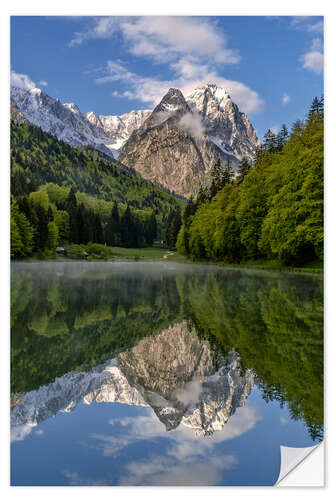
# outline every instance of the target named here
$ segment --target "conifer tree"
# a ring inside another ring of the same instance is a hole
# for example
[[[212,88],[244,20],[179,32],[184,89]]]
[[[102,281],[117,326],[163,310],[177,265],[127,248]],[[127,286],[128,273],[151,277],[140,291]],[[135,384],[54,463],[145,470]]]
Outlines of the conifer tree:
[[[232,172],[231,163],[229,159],[226,164],[222,166],[220,158],[217,163],[213,166],[210,173],[211,179],[211,184],[208,198],[210,199],[214,197],[224,186],[232,182]]]
[[[107,245],[114,246],[120,245],[121,243],[120,226],[120,222],[117,202],[114,202],[110,216],[105,227],[105,241]]]
[[[44,250],[47,244],[48,238],[48,218],[47,213],[41,205],[37,205],[35,209],[37,217],[37,226],[36,231],[34,237],[35,242],[35,246],[37,250]]]
[[[75,210],[77,206],[77,202],[74,188],[72,186],[66,201],[66,209],[70,212],[73,210]]]
[[[133,225],[132,214],[129,206],[127,206],[125,211],[121,219],[120,230],[121,228],[121,240],[122,246],[129,248],[131,247],[131,244],[134,238],[132,233],[133,229]]]
[[[100,217],[99,214],[96,213],[94,216],[93,221],[94,226],[93,233],[93,242],[98,243],[104,243],[104,237],[103,230]]]
[[[205,187],[201,184],[198,191],[196,199],[196,203],[197,207],[209,199],[209,191],[207,187]]]
[[[146,243],[150,245],[152,244],[155,239],[157,235],[157,223],[156,218],[154,213],[152,213],[147,222],[146,227],[145,235]]]
[[[316,97],[315,96],[310,107],[309,113],[308,117],[310,118],[311,116],[319,114],[323,109],[323,96],[322,98],[322,102]]]
[[[239,166],[239,175],[238,179],[242,182],[249,171],[251,167],[250,163],[249,162],[246,157],[243,157],[243,158]]]
[[[277,136],[276,141],[276,146],[278,150],[282,151],[282,150],[286,143],[288,139],[289,133],[287,128],[285,124],[283,124],[280,131]]]
[[[178,210],[172,211],[169,215],[166,230],[166,235],[165,237],[166,243],[169,249],[173,249],[176,247],[177,237],[181,227],[181,214],[179,208]]]
[[[277,145],[276,140],[276,135],[270,130],[272,129],[268,129],[268,130],[264,136],[263,148],[268,151],[273,151],[276,149]]]

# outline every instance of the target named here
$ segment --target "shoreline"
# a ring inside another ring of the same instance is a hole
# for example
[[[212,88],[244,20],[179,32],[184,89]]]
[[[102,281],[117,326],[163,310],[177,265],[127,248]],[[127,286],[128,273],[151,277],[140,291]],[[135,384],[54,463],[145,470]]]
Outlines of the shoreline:
[[[115,258],[107,259],[78,259],[62,257],[58,257],[43,259],[39,259],[32,257],[28,259],[11,259],[10,264],[22,262],[28,263],[49,262],[116,262],[136,262],[140,263],[145,262],[159,262],[164,263],[169,262],[187,264],[193,264],[222,267],[227,269],[250,270],[274,271],[278,272],[291,273],[308,274],[315,275],[323,278],[325,268],[301,267],[288,266],[280,265],[276,262],[268,263],[260,262],[256,263],[252,261],[240,263],[226,263],[221,261],[203,260],[193,260],[186,258],[173,257],[171,256],[160,258],[137,258],[130,256],[122,258],[118,253]]]

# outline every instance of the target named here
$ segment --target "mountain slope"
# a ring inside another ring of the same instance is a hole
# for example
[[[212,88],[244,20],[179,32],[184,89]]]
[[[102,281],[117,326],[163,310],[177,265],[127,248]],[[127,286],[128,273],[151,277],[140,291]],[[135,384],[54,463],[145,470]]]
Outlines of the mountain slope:
[[[24,89],[11,87],[11,99],[28,121],[73,146],[90,145],[112,157],[117,157],[121,148],[133,131],[140,127],[144,120],[150,115],[151,111],[147,110],[132,111],[120,116],[96,116],[92,111],[83,115],[75,103],[68,103],[62,104],[59,100],[51,97],[38,88]]]
[[[259,143],[254,130],[245,114],[241,113],[224,89],[219,88],[215,85],[206,85],[196,89],[185,98],[179,89],[170,89],[139,129],[134,132],[124,146],[119,157],[122,162],[139,171],[143,177],[167,187],[176,193],[187,196],[192,193],[205,178],[212,167],[220,160],[224,164],[230,162],[235,172],[240,159],[244,156],[252,159]]]
[[[11,100],[10,103],[10,116],[13,121],[18,124],[22,124],[27,123],[27,121],[25,117],[21,111],[18,108],[15,103]]]
[[[180,90],[171,88],[140,128],[133,133],[123,148],[119,158],[122,162],[138,171],[143,177],[168,188],[177,194],[188,195],[192,192],[194,187],[211,167],[220,159],[224,162],[230,161],[236,166],[238,162],[235,156],[220,149],[204,133],[200,117],[191,111]]]
[[[260,143],[253,128],[246,115],[241,112],[224,89],[212,84],[208,84],[196,88],[185,98],[179,89],[170,89],[153,111],[147,110],[137,110],[118,116],[95,115],[92,111],[83,115],[75,103],[62,103],[36,88],[28,90],[12,87],[11,97],[17,108],[28,121],[75,147],[90,146],[110,156],[119,157],[123,163],[139,172],[143,177],[176,193],[187,196],[196,190],[201,182],[206,182],[207,174],[219,159],[225,164],[229,161],[236,172],[237,163],[245,156],[253,160],[257,148]]]
[[[191,93],[186,96],[187,103],[192,111],[199,113],[202,118],[205,131],[213,142],[226,151],[233,154],[240,160],[245,156],[253,159],[255,150],[260,144],[255,132],[247,116],[239,110],[238,106],[232,101],[230,97],[224,89],[213,84],[208,84],[196,88]]]
[[[12,121],[11,126],[11,193],[15,196],[29,193],[44,184],[51,183],[68,187],[72,186],[76,190],[107,201],[115,201],[130,205],[136,208],[148,208],[156,211],[161,214],[179,205],[181,201],[154,186],[136,174],[121,166],[118,162],[87,148],[83,151],[69,146],[66,142],[60,141],[53,136],[30,124],[18,125]]]
[[[35,88],[28,90],[15,87],[11,87],[11,98],[15,103],[18,109],[22,112],[29,122],[40,127],[45,131],[68,143],[72,146],[90,145],[106,153],[112,157],[111,147],[109,147],[110,138],[98,127],[92,124],[80,111],[76,104],[63,104],[57,99],[50,97],[39,89]]]
[[[110,139],[110,146],[112,149],[112,153],[116,159],[122,147],[134,130],[138,129],[149,115],[152,114],[150,110],[135,110],[119,116],[114,115],[106,116],[102,115],[96,116],[93,112],[89,112],[85,115],[89,122],[103,130],[103,131]]]

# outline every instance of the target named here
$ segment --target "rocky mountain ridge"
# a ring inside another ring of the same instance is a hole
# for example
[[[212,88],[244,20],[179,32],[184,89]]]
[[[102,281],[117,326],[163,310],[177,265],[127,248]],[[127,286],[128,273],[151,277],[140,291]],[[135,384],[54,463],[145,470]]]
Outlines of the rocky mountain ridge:
[[[238,107],[224,89],[214,84],[207,84],[195,88],[191,93],[186,96],[186,101],[192,111],[201,115],[205,132],[214,143],[228,154],[233,154],[240,161],[244,156],[253,159],[256,149],[260,144],[253,127],[246,114],[240,111]]]
[[[128,140],[133,131],[137,130],[149,116],[152,112],[149,110],[134,110],[119,116],[115,115],[103,116],[105,115],[97,115],[93,112],[89,112],[85,115],[89,122],[98,127],[110,138],[110,143],[112,147],[112,151],[115,158],[117,158],[120,151],[125,142]]]
[[[158,183],[178,194],[188,196],[196,190],[200,183],[209,182],[209,170],[220,161],[222,165],[229,163],[236,174],[239,160],[245,157],[253,160],[259,142],[253,128],[245,114],[241,113],[224,89],[219,88],[215,85],[209,84],[196,89],[185,98],[179,89],[171,88],[138,130],[134,131],[123,147],[119,157],[122,162],[135,169],[145,178]]]
[[[179,89],[172,87],[153,110],[137,110],[118,116],[97,115],[92,112],[82,114],[75,103],[62,103],[36,88],[27,90],[15,87],[11,88],[11,98],[17,108],[27,120],[75,147],[85,145],[89,145],[113,157],[119,157],[120,161],[129,167],[136,169],[143,177],[178,194],[187,196],[195,191],[200,183],[204,182],[211,168],[220,160],[222,164],[230,163],[236,173],[239,160],[245,156],[252,160],[260,143],[252,126],[246,115],[241,112],[224,89],[212,84],[206,84],[198,87],[185,97]]]
[[[45,131],[51,134],[75,147],[83,145],[90,145],[112,157],[110,139],[102,130],[91,123],[80,111],[75,103],[66,104],[62,104],[59,99],[54,99],[39,89],[35,88],[27,90],[16,87],[11,87],[11,99],[28,121]]]

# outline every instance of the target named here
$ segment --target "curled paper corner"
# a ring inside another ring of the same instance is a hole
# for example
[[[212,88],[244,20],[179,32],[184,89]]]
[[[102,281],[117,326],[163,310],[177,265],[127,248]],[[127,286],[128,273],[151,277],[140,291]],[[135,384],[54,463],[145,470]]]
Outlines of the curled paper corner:
[[[274,486],[296,486],[300,487],[305,486],[319,487],[324,486],[324,444],[322,442],[314,446],[302,448],[297,448],[282,446],[280,446],[281,460],[279,477]],[[318,451],[314,454],[312,453],[316,450]]]

